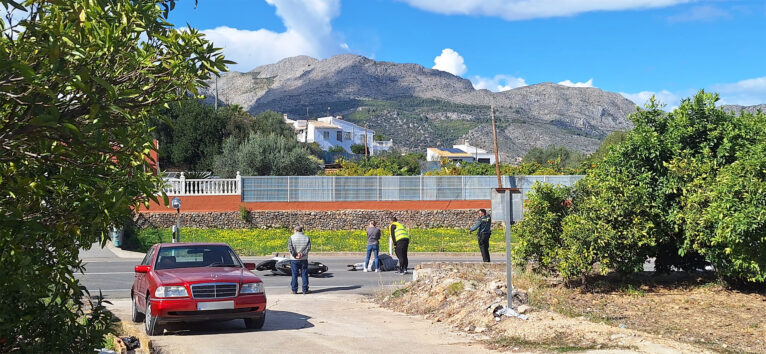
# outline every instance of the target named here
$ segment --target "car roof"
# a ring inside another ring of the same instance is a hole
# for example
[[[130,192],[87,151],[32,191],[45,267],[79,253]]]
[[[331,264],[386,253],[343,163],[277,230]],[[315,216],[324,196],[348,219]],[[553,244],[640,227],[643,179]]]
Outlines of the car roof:
[[[163,248],[168,247],[174,247],[195,246],[223,246],[230,247],[228,244],[224,243],[216,243],[192,242],[188,243],[182,242],[180,243],[162,243],[158,244],[158,246]]]

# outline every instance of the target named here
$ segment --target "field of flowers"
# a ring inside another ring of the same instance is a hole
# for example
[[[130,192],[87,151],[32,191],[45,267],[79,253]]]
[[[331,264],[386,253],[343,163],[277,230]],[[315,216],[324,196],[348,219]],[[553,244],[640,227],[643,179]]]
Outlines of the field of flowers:
[[[287,239],[292,232],[287,229],[199,229],[187,228],[182,230],[181,237],[183,242],[220,242],[227,243],[241,255],[246,256],[255,256],[268,255],[274,252],[285,252],[287,248]],[[478,252],[475,234],[469,234],[466,229],[451,229],[441,228],[437,229],[410,229],[410,252]],[[364,230],[340,230],[336,231],[316,230],[309,230],[305,232],[311,239],[313,252],[363,252],[366,248],[366,234]],[[169,229],[144,229],[136,232],[136,244],[139,251],[145,251],[155,243],[171,242],[171,233]],[[490,252],[504,252],[504,229],[498,229],[493,232],[490,242]],[[381,241],[381,252],[387,252],[389,233],[384,229]]]

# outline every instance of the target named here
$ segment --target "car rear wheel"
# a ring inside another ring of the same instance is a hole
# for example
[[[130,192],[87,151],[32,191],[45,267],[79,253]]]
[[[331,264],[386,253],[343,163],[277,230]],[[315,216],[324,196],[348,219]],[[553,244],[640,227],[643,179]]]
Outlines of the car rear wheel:
[[[157,335],[162,334],[163,328],[157,322],[157,318],[152,314],[150,298],[147,297],[146,302],[146,307],[144,323],[145,323],[145,332],[149,335]]]
[[[258,318],[252,318],[244,319],[244,322],[247,329],[261,329],[263,326],[265,322],[265,313],[262,317]]]
[[[138,306],[136,303],[136,297],[132,296],[131,306],[132,308],[132,321],[136,323],[141,323],[144,319],[144,314],[142,313],[138,310]]]

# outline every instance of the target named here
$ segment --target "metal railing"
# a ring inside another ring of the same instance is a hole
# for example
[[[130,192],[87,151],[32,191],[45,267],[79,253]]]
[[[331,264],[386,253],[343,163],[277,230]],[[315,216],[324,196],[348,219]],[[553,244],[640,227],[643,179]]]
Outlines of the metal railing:
[[[491,196],[491,189],[497,187],[497,178],[493,176],[361,176],[357,177],[335,176],[264,176],[260,177],[241,177],[242,202],[286,202],[309,201],[399,201],[426,200],[489,200]],[[571,186],[584,176],[578,175],[555,176],[502,176],[503,187],[521,188],[523,199],[536,181]]]

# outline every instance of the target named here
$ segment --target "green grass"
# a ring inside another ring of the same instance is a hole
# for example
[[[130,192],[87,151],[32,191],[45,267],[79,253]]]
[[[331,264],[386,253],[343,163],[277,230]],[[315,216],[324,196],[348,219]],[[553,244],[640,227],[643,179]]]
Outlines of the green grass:
[[[598,349],[607,349],[605,348],[597,348],[597,346],[572,344],[552,339],[548,339],[539,341],[532,341],[516,336],[503,336],[492,340],[491,339],[490,344],[496,347],[503,348],[518,348],[522,350],[537,350],[557,352],[577,352]]]
[[[465,287],[463,282],[459,281],[449,285],[446,290],[447,294],[451,296],[454,296],[459,294],[463,291]]]
[[[246,256],[254,256],[267,255],[277,252],[285,252],[287,248],[287,240],[292,232],[287,229],[204,229],[182,228],[181,241],[186,242],[220,242],[227,243],[241,255]],[[410,252],[479,252],[475,234],[470,234],[464,229],[410,229]],[[317,230],[309,230],[305,232],[311,239],[313,252],[365,252],[367,239],[365,230],[339,230],[335,231]],[[135,235],[135,240],[126,243],[134,246],[136,250],[144,252],[154,244],[171,241],[171,230],[167,229],[152,229],[136,230]],[[504,234],[502,229],[496,229],[490,240],[490,252],[504,252]],[[385,230],[381,239],[381,252],[388,252],[388,234]]]

